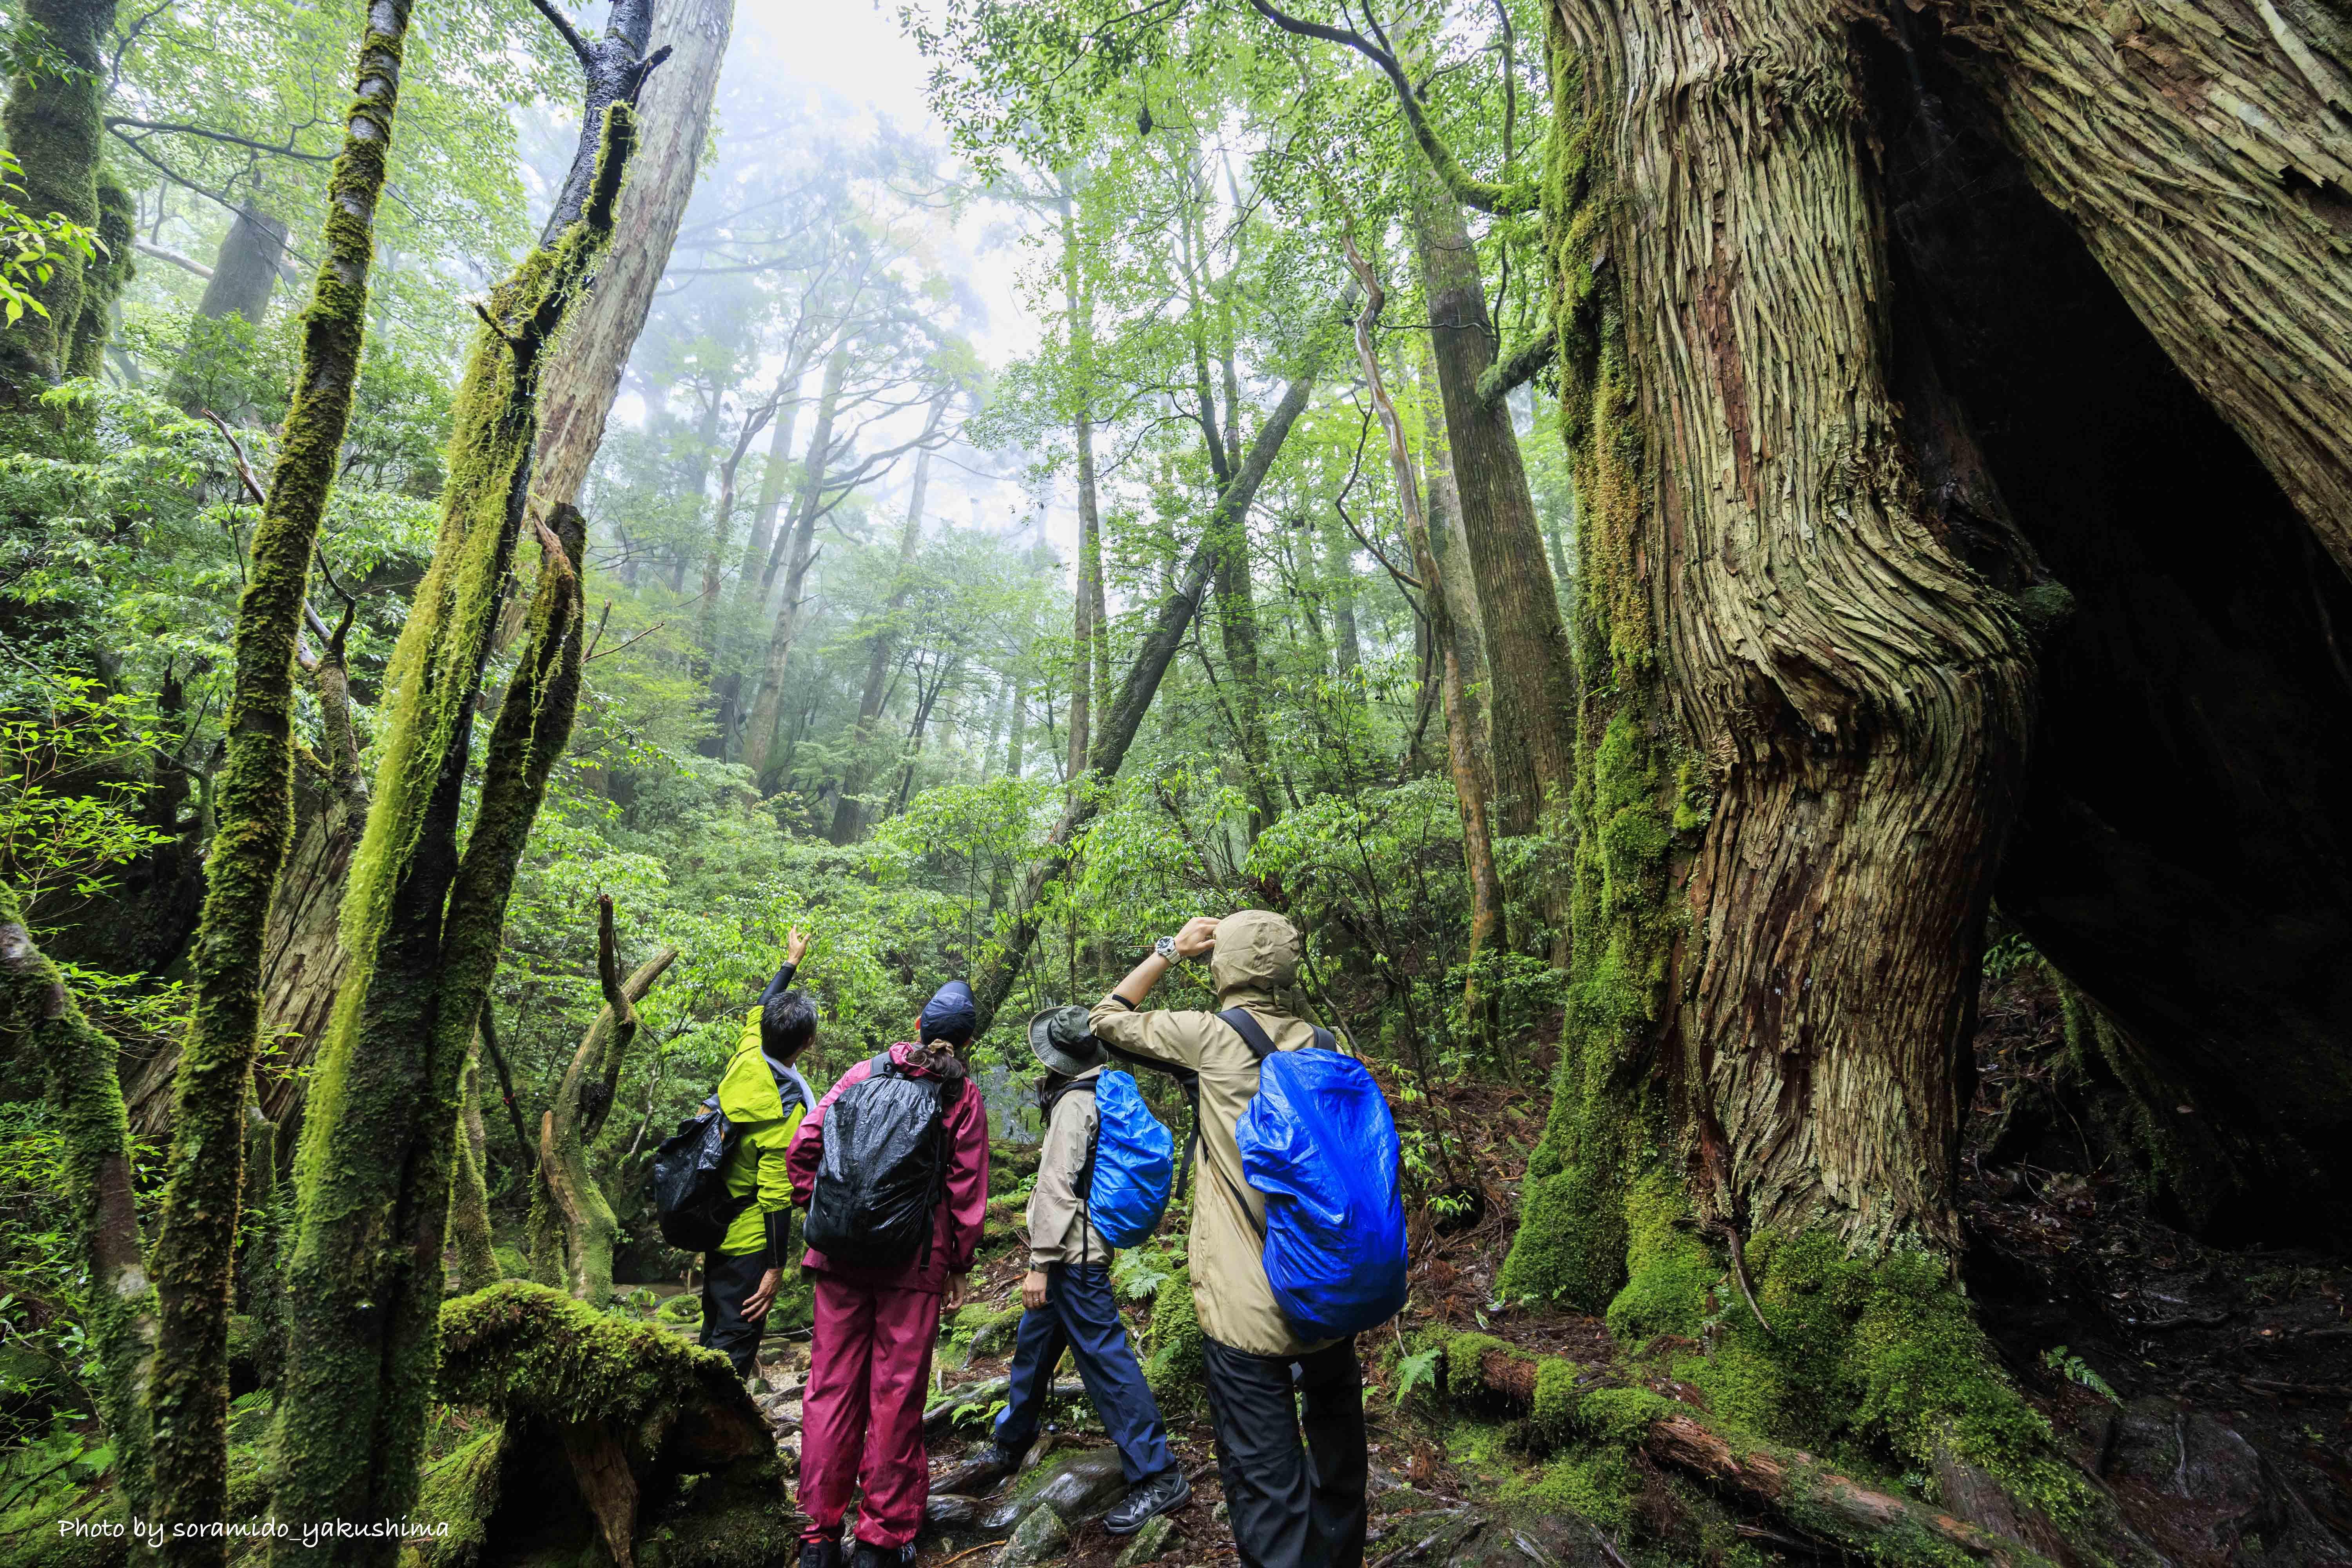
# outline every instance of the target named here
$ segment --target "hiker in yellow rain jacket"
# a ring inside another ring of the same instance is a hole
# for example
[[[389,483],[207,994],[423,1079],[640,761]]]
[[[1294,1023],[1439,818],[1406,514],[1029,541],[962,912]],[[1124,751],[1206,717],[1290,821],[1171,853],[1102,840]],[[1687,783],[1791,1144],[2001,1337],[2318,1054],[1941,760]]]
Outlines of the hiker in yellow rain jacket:
[[[788,990],[809,940],[797,927],[789,931],[786,960],[755,1006],[744,1016],[742,1033],[715,1097],[737,1134],[720,1173],[735,1211],[719,1250],[706,1255],[701,1345],[728,1353],[740,1375],[752,1375],[764,1318],[779,1289],[789,1254],[792,1184],[787,1164],[787,1148],[814,1097],[792,1064],[812,1041],[817,1022],[814,1005],[807,992]]]

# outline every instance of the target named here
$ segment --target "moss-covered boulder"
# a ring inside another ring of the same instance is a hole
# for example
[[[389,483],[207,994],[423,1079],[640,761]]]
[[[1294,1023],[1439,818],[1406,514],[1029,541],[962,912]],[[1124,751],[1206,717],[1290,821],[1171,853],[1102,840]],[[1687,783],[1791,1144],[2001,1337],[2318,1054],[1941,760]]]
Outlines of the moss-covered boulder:
[[[404,1568],[459,1568],[516,1557],[560,1559],[601,1555],[640,1568],[757,1568],[791,1560],[798,1549],[772,1433],[724,1356],[697,1349],[652,1323],[593,1311],[561,1292],[510,1280],[444,1305],[438,1394],[445,1402],[487,1420],[479,1435],[431,1466],[425,1478],[417,1521],[446,1531],[416,1541],[404,1553]]]
[[[1162,1404],[1189,1409],[1205,1394],[1204,1336],[1199,1323],[1189,1279],[1189,1267],[1180,1267],[1171,1273],[1156,1294],[1150,1321],[1144,1340],[1146,1380]]]

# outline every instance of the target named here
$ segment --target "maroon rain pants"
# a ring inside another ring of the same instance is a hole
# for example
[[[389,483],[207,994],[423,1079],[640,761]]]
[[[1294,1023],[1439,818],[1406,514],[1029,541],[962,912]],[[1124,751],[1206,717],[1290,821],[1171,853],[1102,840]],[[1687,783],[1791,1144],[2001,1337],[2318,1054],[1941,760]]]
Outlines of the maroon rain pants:
[[[811,1369],[803,1401],[799,1510],[810,1521],[803,1537],[812,1542],[835,1538],[854,1491],[863,1493],[856,1538],[875,1546],[895,1548],[914,1541],[921,1522],[929,1483],[921,1422],[943,1299],[936,1292],[864,1285],[822,1272],[814,1275],[814,1312]]]

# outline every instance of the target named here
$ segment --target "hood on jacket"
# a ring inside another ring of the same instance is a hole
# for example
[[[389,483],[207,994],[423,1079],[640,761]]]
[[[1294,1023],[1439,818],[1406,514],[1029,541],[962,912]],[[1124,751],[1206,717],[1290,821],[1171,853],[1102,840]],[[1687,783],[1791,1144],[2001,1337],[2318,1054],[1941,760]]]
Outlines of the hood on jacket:
[[[968,1077],[966,1065],[950,1051],[940,1047],[907,1042],[892,1044],[888,1055],[897,1065],[919,1076],[928,1076],[951,1081]]]
[[[1294,986],[1300,962],[1302,939],[1287,919],[1267,910],[1246,910],[1223,917],[1219,922],[1211,959],[1211,977],[1220,999],[1238,990],[1273,994]]]

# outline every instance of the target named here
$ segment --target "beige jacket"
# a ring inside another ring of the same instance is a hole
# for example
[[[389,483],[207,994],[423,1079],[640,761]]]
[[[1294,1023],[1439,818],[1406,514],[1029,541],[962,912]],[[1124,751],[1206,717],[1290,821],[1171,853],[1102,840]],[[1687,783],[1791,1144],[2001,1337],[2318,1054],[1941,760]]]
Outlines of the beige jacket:
[[[1297,1340],[1278,1310],[1262,1262],[1263,1197],[1244,1183],[1234,1127],[1258,1088],[1258,1063],[1241,1037],[1212,1012],[1135,1010],[1115,994],[1091,1010],[1092,1026],[1098,1038],[1131,1053],[1194,1068],[1199,1073],[1201,1142],[1193,1189],[1189,1259],[1195,1308],[1203,1333],[1231,1348],[1260,1355],[1298,1356],[1329,1342]],[[1311,1046],[1314,1026],[1280,1008],[1276,994],[1294,984],[1299,959],[1299,937],[1286,920],[1266,911],[1247,910],[1221,921],[1210,966],[1221,1007],[1245,1006],[1279,1051]]]
[[[1056,1263],[1108,1266],[1113,1252],[1084,1213],[1084,1196],[1076,1188],[1100,1114],[1093,1092],[1065,1092],[1056,1102],[1044,1141],[1035,1180],[1025,1214],[1032,1268],[1043,1270]],[[1075,1078],[1072,1083],[1093,1084],[1104,1069],[1100,1066]]]

